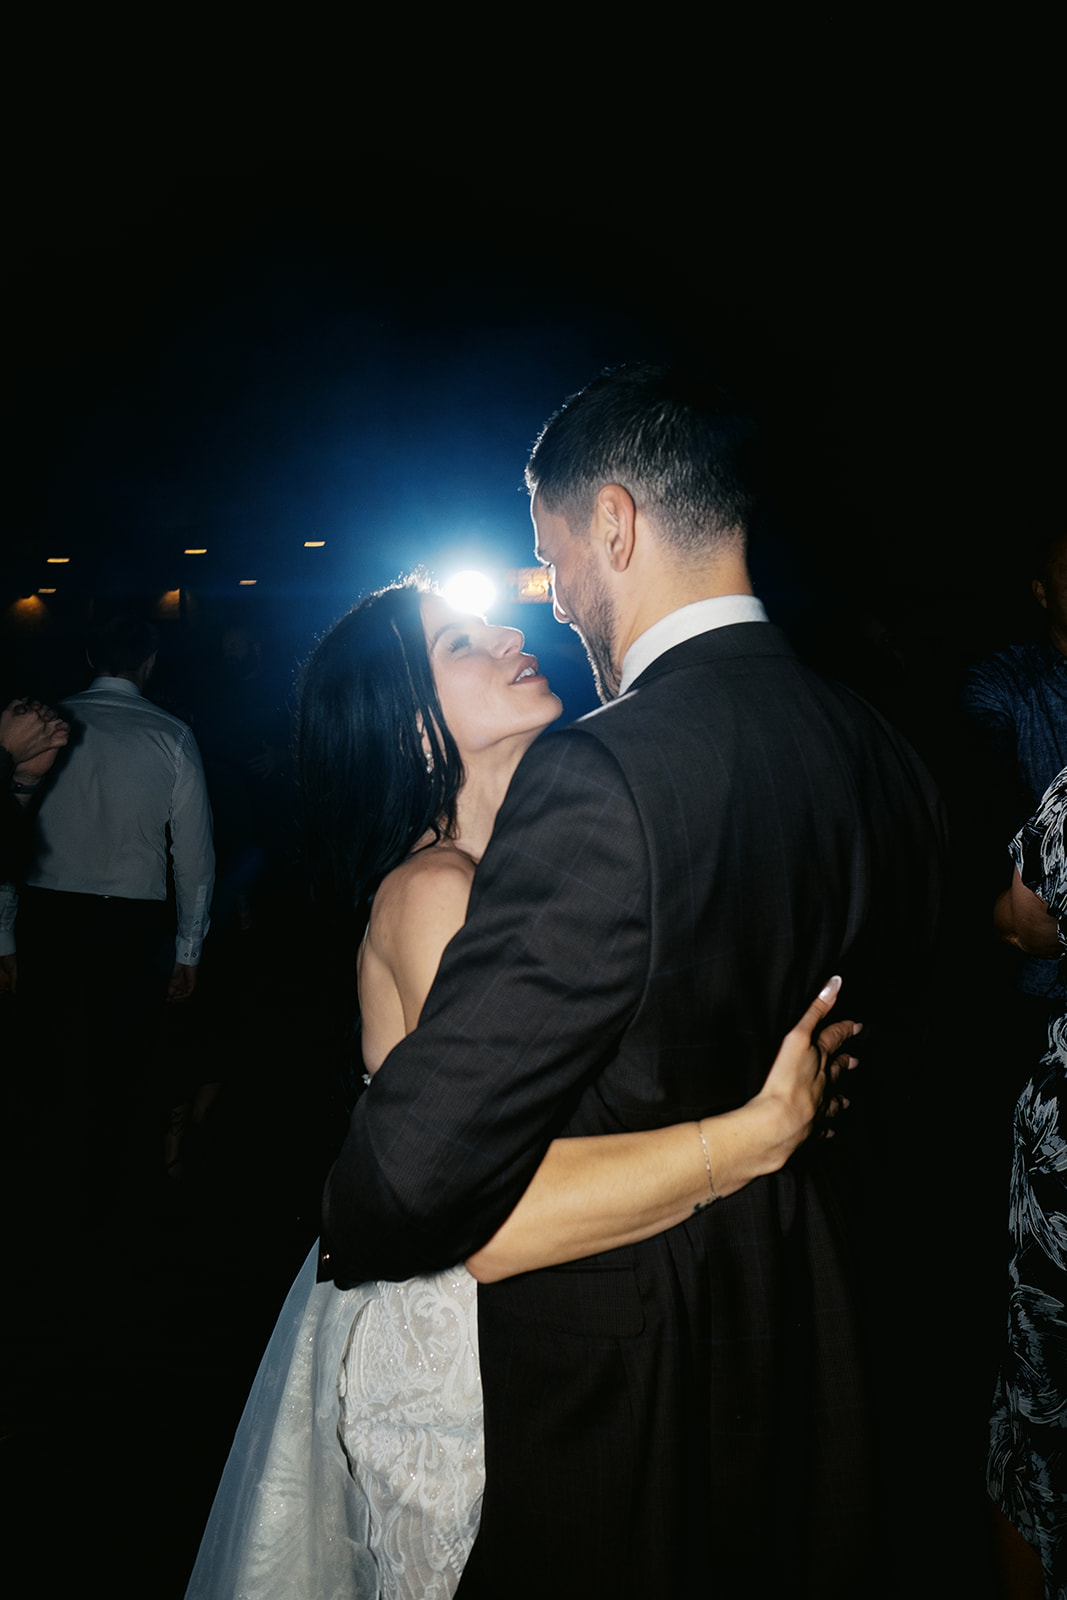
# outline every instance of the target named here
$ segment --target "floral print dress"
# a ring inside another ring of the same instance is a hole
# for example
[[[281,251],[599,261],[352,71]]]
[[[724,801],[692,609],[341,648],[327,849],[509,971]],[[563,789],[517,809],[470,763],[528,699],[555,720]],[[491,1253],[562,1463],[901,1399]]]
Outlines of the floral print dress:
[[[1012,1253],[1009,1272],[1008,1351],[998,1379],[991,1429],[988,1486],[994,1501],[1040,1555],[1045,1570],[1047,1595],[1067,1600],[1067,1207],[1067,1016],[1060,1016],[1050,1026],[1048,1051],[1016,1104],[1009,1218]],[[1047,903],[1051,914],[1060,920],[1060,942],[1067,950],[1067,768],[1047,790],[1037,811],[1012,843],[1012,853],[1024,884]]]

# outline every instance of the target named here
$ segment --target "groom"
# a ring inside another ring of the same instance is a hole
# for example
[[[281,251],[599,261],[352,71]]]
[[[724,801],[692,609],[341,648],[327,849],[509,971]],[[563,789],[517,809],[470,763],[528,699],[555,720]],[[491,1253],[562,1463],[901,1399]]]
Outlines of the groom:
[[[900,1070],[904,997],[914,993],[940,913],[943,843],[936,796],[907,746],[860,701],[805,669],[751,592],[745,536],[753,511],[750,429],[718,391],[672,370],[635,365],[604,374],[547,423],[527,468],[539,558],[553,569],[556,615],[582,633],[606,706],[568,729],[541,737],[520,764],[474,885],[467,924],[448,947],[417,1031],[398,1047],[358,1111],[326,1190],[324,1248],[338,1282],[404,1278],[466,1259],[510,1213],[553,1137],[661,1126],[734,1108],[758,1091],[781,1037],[832,972],[844,974],[847,1011],[866,1024],[865,1074]],[[784,1168],[647,1242],[482,1288],[478,1295],[488,1471],[481,1532],[461,1587],[463,1597],[657,1597],[846,1594],[865,1570],[871,1510],[867,1419],[837,1146],[814,1140]]]

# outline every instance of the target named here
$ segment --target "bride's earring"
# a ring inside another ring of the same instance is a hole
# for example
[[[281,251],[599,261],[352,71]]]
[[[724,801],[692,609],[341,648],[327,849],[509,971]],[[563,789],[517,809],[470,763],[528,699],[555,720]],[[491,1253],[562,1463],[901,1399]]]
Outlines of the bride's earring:
[[[432,773],[434,769],[434,760],[432,746],[422,718],[421,713],[418,713],[416,720],[424,755],[427,774]]]

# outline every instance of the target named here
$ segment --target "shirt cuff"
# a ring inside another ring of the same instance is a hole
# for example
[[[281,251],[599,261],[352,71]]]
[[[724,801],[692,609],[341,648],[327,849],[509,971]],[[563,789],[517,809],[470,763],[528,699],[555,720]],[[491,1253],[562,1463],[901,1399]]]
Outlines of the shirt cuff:
[[[16,951],[15,927],[18,905],[18,893],[13,883],[0,883],[0,955],[14,955]]]
[[[211,883],[200,887],[196,892],[191,912],[187,901],[179,905],[179,923],[175,943],[175,961],[181,965],[196,966],[200,962],[203,944],[210,926],[209,908]]]

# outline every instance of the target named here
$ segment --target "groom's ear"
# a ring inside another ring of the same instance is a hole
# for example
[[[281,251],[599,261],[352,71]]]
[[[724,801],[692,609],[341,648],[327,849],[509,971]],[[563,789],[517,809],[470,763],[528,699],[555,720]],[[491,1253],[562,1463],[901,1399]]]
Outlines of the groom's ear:
[[[632,496],[625,488],[617,484],[607,484],[600,489],[595,500],[590,536],[602,546],[609,565],[614,572],[624,572],[629,566],[634,552],[636,528],[636,510]]]

